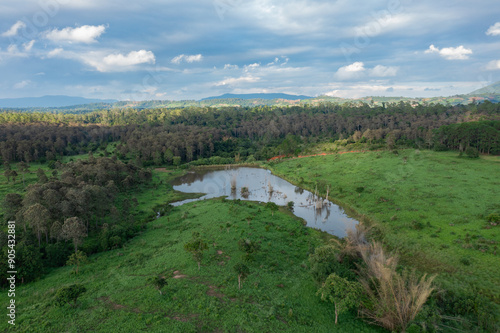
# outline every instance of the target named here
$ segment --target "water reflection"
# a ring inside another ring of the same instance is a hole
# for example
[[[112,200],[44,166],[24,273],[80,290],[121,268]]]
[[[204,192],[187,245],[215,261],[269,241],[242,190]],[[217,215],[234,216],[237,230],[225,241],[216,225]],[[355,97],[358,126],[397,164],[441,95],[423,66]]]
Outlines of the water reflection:
[[[319,229],[340,237],[344,237],[348,229],[353,229],[358,222],[348,217],[340,207],[312,193],[290,183],[285,180],[271,174],[269,170],[254,168],[243,167],[221,170],[209,170],[190,172],[183,176],[176,179],[173,183],[175,190],[188,193],[207,193],[199,199],[190,199],[173,203],[176,206],[189,202],[217,197],[226,196],[230,199],[236,199],[266,202],[273,202],[279,205],[287,205],[290,200],[294,202],[294,214],[307,222],[307,226]]]

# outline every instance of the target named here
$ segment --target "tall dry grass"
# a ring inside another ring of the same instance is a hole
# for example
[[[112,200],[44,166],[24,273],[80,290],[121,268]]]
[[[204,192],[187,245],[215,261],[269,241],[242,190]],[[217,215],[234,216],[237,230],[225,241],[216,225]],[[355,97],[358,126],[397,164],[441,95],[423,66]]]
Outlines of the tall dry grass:
[[[405,270],[401,273],[397,272],[398,259],[396,256],[387,254],[380,243],[376,242],[370,243],[359,248],[364,264],[359,266],[359,270],[360,276],[359,280],[363,286],[367,299],[363,303],[360,311],[361,315],[374,323],[392,331],[400,331],[404,332],[408,325],[416,316],[434,289],[432,285],[435,276],[428,277],[424,274],[420,279],[414,271]]]

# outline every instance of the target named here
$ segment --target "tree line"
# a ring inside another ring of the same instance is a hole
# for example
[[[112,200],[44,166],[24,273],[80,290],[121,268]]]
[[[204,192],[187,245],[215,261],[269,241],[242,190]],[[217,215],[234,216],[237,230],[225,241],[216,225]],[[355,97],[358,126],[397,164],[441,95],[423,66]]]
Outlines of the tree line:
[[[480,120],[499,121],[500,105],[489,102],[478,104],[447,106],[439,104],[423,105],[400,102],[376,106],[360,103],[333,104],[327,103],[316,106],[273,107],[263,106],[251,108],[203,108],[127,110],[106,110],[83,114],[64,114],[8,112],[0,113],[0,156],[4,162],[26,161],[49,161],[64,156],[99,150],[106,156],[106,146],[112,142],[117,142],[116,155],[122,158],[135,158],[146,165],[154,165],[184,163],[216,156],[227,158],[237,155],[245,159],[251,156],[259,160],[269,158],[276,155],[297,153],[298,145],[323,141],[346,140],[350,142],[363,142],[425,148],[460,149],[460,143],[446,138],[452,132],[462,132],[461,126],[453,126],[437,131],[443,126],[466,123],[475,123]],[[484,153],[498,153],[498,126],[492,124],[482,135],[478,149]],[[465,140],[466,145],[476,143]]]

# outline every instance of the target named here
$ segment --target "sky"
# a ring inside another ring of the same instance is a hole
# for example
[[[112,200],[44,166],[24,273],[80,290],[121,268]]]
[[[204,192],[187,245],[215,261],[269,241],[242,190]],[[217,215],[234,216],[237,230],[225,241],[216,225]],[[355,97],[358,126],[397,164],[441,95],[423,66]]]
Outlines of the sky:
[[[229,93],[284,93],[314,96],[325,95],[349,98],[368,96],[394,96],[417,97],[448,96],[470,92],[500,80],[500,2],[496,0],[458,0],[454,1],[416,0],[175,0],[1,0],[0,5],[0,98],[34,97],[46,95],[63,95],[122,100],[174,100],[197,99]]]

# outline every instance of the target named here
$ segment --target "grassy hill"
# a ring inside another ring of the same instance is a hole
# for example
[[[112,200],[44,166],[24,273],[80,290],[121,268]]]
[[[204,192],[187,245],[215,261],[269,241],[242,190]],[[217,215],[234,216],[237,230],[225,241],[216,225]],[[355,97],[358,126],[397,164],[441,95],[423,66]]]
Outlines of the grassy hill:
[[[333,332],[371,332],[382,331],[363,322],[350,313],[340,316],[340,325],[333,324],[334,310],[332,304],[323,302],[315,294],[318,287],[312,279],[308,267],[308,253],[323,242],[325,235],[303,226],[302,222],[286,211],[273,213],[262,204],[215,199],[178,206],[165,216],[150,222],[144,232],[120,248],[91,256],[89,263],[81,267],[79,274],[74,274],[71,266],[55,269],[38,281],[24,285],[18,282],[16,292],[16,326],[11,328],[5,319],[0,324],[0,331],[35,332],[135,332],[140,331],[161,332]],[[177,195],[164,182],[176,175],[169,172],[155,172],[155,183],[136,195],[139,205],[136,209],[147,212],[157,203],[175,199]],[[260,248],[246,264],[251,273],[243,282],[242,290],[238,289],[237,275],[232,266],[241,261],[244,254],[238,247],[238,241],[243,238],[256,242]],[[78,300],[76,307],[70,305],[58,306],[53,303],[58,289],[76,283],[83,284],[87,290]],[[209,246],[202,261],[200,270],[190,254],[184,250],[184,244],[192,238],[193,231],[199,232]],[[169,284],[162,289],[162,296],[147,280],[156,276],[164,276]],[[7,292],[1,292],[0,302],[7,304]]]

